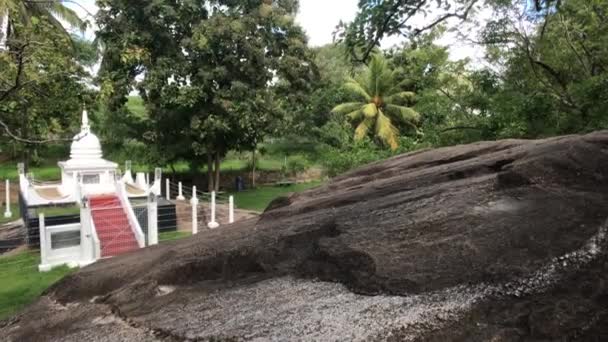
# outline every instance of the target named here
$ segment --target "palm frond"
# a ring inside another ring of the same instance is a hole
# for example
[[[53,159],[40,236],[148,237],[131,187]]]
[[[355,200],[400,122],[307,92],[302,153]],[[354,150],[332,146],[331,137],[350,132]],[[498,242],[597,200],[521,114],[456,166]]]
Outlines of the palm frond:
[[[359,109],[365,104],[361,102],[348,102],[350,103],[345,103],[338,105],[332,109],[331,113],[343,114],[347,114],[357,109]]]
[[[377,113],[378,113],[378,109],[374,103],[368,103],[370,104],[366,104],[361,110],[366,118],[371,118],[369,119],[376,117]]]
[[[399,105],[405,104],[414,100],[415,96],[415,93],[410,91],[403,91],[391,95],[384,98],[385,103]]]
[[[65,22],[72,27],[78,28],[82,33],[87,29],[88,23],[80,18],[75,11],[65,6],[59,2],[53,2],[48,9],[49,13],[54,17]]]
[[[385,106],[387,114],[401,122],[414,124],[420,121],[420,114],[411,108],[403,106],[393,105],[389,104]]]
[[[376,136],[383,142],[387,144],[394,151],[398,146],[398,142],[397,138],[399,134],[398,129],[394,126],[389,118],[380,110],[378,112],[378,116],[376,120],[375,131]]]
[[[367,102],[371,100],[372,97],[362,85],[356,81],[352,79],[349,79],[344,85],[344,89],[349,92],[353,95],[362,98]]]
[[[364,118],[363,112],[359,109],[358,109],[346,114],[346,115],[349,120],[354,121],[358,121]]]
[[[369,118],[367,118],[361,122],[357,127],[355,130],[355,140],[360,140],[367,136],[369,130],[374,124],[374,120]]]
[[[367,76],[369,85],[368,84],[369,91],[372,96],[384,96],[389,90],[393,88],[394,82],[394,78],[393,73],[390,69],[386,60],[381,54],[375,54],[369,64]]]

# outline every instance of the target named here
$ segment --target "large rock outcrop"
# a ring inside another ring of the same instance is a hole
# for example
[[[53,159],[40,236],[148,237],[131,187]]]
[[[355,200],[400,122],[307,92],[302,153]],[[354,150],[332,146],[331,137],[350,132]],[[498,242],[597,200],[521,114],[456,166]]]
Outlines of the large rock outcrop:
[[[15,317],[0,324],[0,336],[9,341],[120,341],[314,340],[319,341],[383,340],[486,341],[555,340],[608,340],[608,276],[606,222],[608,215],[608,131],[581,136],[568,136],[538,141],[512,140],[479,143],[405,154],[352,171],[318,188],[275,201],[260,218],[204,232],[185,240],[161,245],[121,257],[104,260],[83,269],[50,288],[42,298]]]

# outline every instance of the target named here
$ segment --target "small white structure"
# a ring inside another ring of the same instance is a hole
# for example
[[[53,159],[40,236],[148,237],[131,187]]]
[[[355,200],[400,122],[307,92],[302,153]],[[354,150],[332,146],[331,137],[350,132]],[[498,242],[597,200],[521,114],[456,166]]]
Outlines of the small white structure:
[[[99,139],[91,131],[87,112],[83,110],[81,130],[73,139],[69,159],[58,163],[61,170],[61,182],[37,183],[26,176],[22,166],[19,167],[19,189],[26,208],[32,208],[57,205],[80,205],[80,217],[68,223],[61,223],[45,220],[44,214],[39,216],[39,233],[41,257],[40,271],[47,271],[58,265],[84,266],[104,257],[110,257],[145,247],[146,243],[157,244],[156,196],[160,191],[160,172],[158,172],[153,185],[143,182],[144,174],[138,175],[138,183],[134,182],[128,162],[126,171],[122,178],[118,177],[118,164],[104,159]],[[152,217],[148,221],[148,233],[147,240],[129,198],[149,198],[147,206]]]
[[[216,195],[215,191],[212,191],[211,194],[211,220],[207,225],[210,229],[214,229],[219,227],[219,223],[216,220]]]
[[[118,165],[113,162],[103,159],[101,144],[97,136],[92,133],[86,110],[82,114],[82,120],[81,131],[73,139],[71,146],[70,160],[58,162],[61,172],[61,182],[34,183],[26,176],[21,168],[19,174],[20,188],[22,195],[27,202],[29,206],[39,206],[76,203],[80,203],[83,196],[90,196],[113,193],[117,192],[116,183],[116,176],[118,172]],[[158,195],[160,191],[160,184],[143,184],[141,175],[138,182],[134,182],[129,167],[122,179],[125,184],[128,197],[145,197],[151,192]],[[160,183],[160,179],[155,179],[155,183]]]
[[[59,191],[63,196],[73,194],[77,183],[82,183],[84,193],[80,195],[93,195],[114,192],[117,164],[102,158],[102,151],[100,142],[96,135],[91,132],[86,109],[82,114],[82,121],[81,132],[74,137],[71,146],[70,160],[57,163],[61,169],[61,184]]]
[[[5,185],[5,204],[6,208],[5,209],[4,216],[5,218],[9,218],[12,217],[12,213],[10,207],[10,181],[7,179],[6,178]]]

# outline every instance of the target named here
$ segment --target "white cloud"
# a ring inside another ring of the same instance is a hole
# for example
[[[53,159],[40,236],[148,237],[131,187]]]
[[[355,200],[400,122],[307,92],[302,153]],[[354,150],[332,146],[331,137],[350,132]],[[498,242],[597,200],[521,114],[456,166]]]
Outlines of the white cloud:
[[[321,46],[332,42],[332,34],[340,21],[349,22],[353,20],[357,11],[357,0],[300,0],[300,9],[298,14],[296,20],[305,30],[309,38],[309,46]]]

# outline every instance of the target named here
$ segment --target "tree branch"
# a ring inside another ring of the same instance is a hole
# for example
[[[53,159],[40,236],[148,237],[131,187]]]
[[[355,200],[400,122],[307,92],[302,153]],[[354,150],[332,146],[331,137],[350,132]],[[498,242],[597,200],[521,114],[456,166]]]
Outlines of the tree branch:
[[[413,35],[416,36],[435,27],[445,21],[451,18],[458,18],[463,21],[467,19],[470,12],[474,6],[479,0],[472,0],[468,7],[466,8],[464,12],[460,13],[456,12],[448,13],[440,17],[430,24],[421,28],[415,29]]]
[[[66,141],[71,141],[74,139],[68,138],[59,138],[37,139],[26,139],[19,136],[13,133],[8,125],[4,121],[0,119],[0,126],[1,126],[5,136],[7,136],[11,139],[20,142],[30,144],[42,144],[51,142]]]

